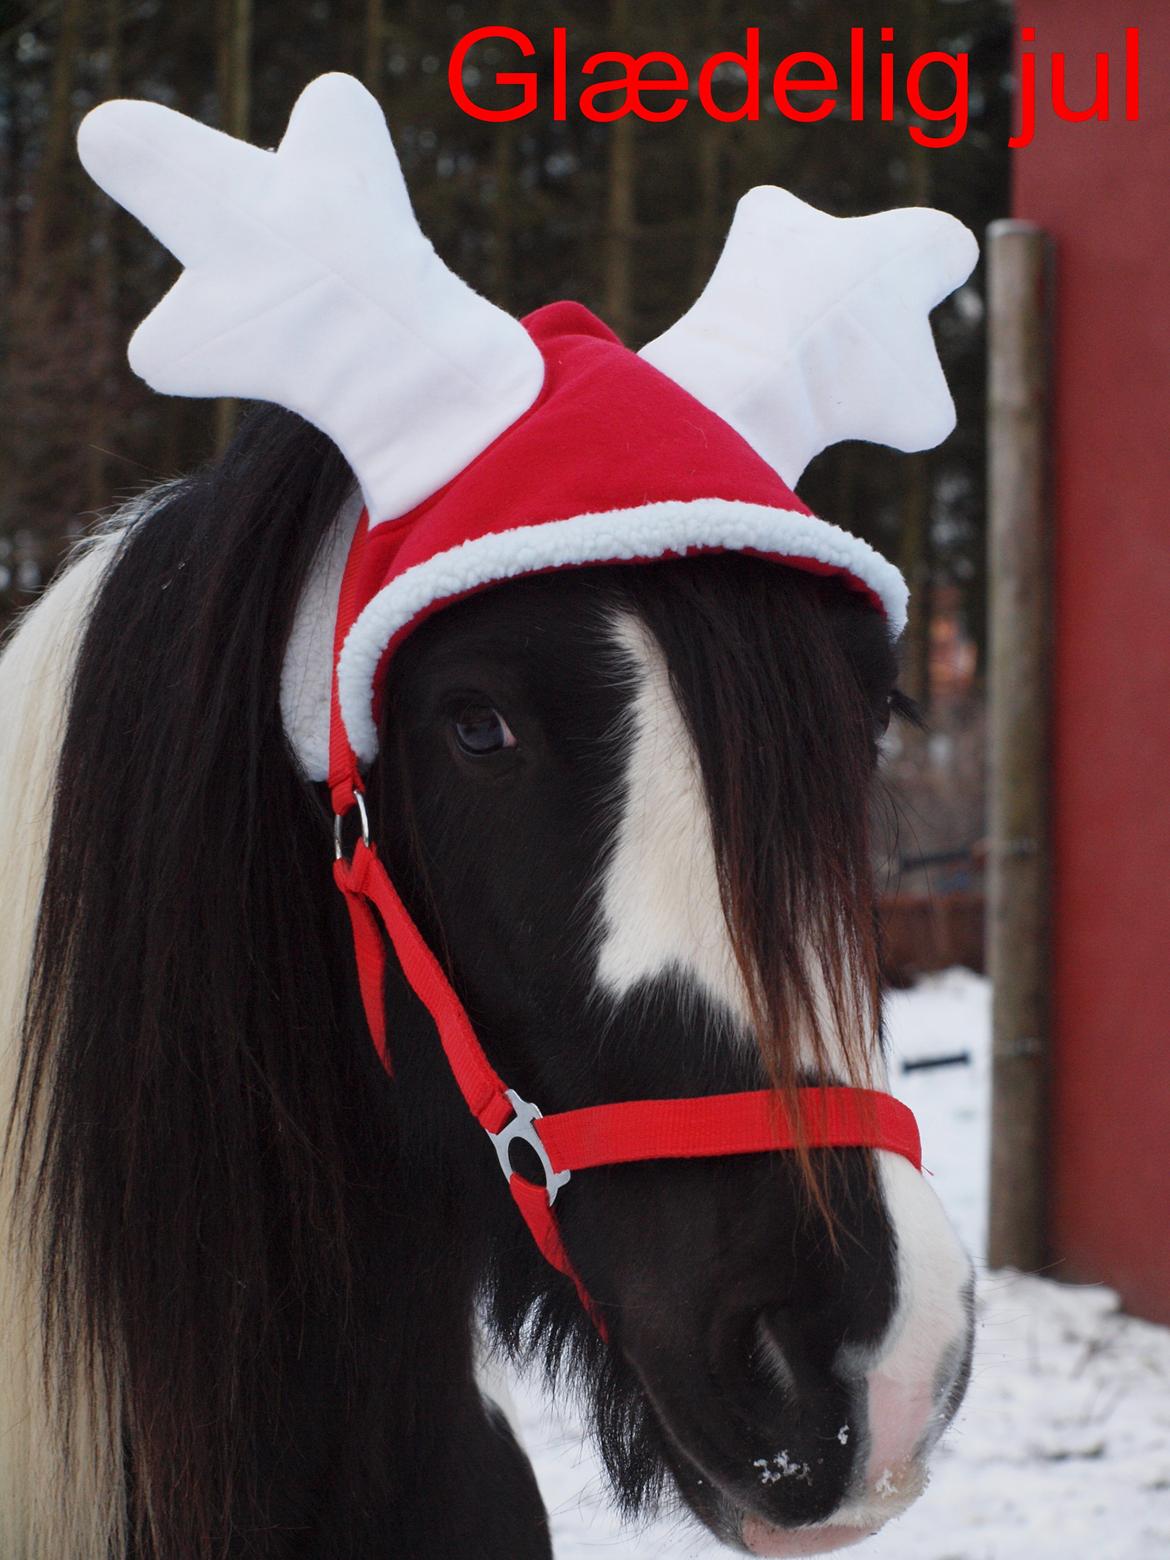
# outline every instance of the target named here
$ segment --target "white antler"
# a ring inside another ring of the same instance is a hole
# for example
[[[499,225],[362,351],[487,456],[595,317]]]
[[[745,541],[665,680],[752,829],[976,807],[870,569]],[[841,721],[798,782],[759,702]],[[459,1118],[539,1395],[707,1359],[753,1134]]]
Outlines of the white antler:
[[[107,102],[85,117],[79,135],[80,158],[95,181],[143,222],[183,262],[185,273],[137,331],[130,346],[131,365],[154,389],[187,396],[237,396],[271,401],[296,411],[328,434],[350,460],[375,522],[401,516],[448,481],[532,404],[543,383],[543,358],[522,325],[476,294],[446,268],[418,227],[381,109],[354,78],[332,73],[318,78],[301,94],[277,152],[256,149],[154,103],[132,101]]]
[[[910,451],[933,447],[952,431],[956,416],[932,337],[928,313],[968,277],[979,257],[975,237],[958,220],[932,209],[910,208],[854,219],[835,219],[776,187],[760,186],[741,198],[723,253],[704,292],[684,317],[642,351],[643,356],[731,424],[793,488],[813,456],[837,441],[859,438]]]

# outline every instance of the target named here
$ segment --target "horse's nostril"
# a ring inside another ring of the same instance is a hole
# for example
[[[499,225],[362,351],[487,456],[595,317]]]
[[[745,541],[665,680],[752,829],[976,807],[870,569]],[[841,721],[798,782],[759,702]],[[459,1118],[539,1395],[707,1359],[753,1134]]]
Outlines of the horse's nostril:
[[[752,1361],[754,1370],[760,1374],[789,1401],[795,1401],[799,1392],[799,1384],[791,1359],[791,1328],[784,1313],[776,1307],[763,1311],[757,1316],[752,1337]]]
[[[742,1506],[764,1521],[786,1527],[826,1521],[848,1496],[862,1439],[854,1431],[859,1424],[855,1386],[833,1370],[833,1349],[803,1311],[778,1302],[727,1321],[726,1343],[735,1345],[721,1372],[728,1428],[739,1444],[727,1466],[728,1487],[738,1490]],[[734,1376],[741,1378],[746,1365],[749,1378],[740,1388],[743,1397],[732,1397]]]

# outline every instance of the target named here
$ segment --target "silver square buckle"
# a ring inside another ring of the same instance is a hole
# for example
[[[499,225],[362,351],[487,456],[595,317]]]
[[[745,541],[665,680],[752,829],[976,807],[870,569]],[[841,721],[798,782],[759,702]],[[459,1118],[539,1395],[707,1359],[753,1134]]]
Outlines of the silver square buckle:
[[[544,1173],[544,1186],[550,1207],[554,1204],[559,1191],[572,1178],[569,1170],[555,1171],[534,1124],[543,1114],[533,1103],[524,1100],[514,1091],[510,1089],[505,1091],[514,1112],[513,1118],[498,1132],[487,1134],[492,1141],[506,1180],[510,1180],[515,1171],[510,1158],[512,1145],[518,1141],[526,1142],[537,1156]]]

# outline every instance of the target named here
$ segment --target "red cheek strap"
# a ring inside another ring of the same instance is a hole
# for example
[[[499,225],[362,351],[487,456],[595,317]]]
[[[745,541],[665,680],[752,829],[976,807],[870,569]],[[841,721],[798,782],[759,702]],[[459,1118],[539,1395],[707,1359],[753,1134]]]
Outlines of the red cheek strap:
[[[349,862],[339,855],[334,864],[335,880],[345,897],[353,928],[361,994],[370,1031],[387,1072],[393,1069],[386,1042],[383,997],[386,946],[383,937],[369,935],[374,911],[390,940],[408,982],[435,1022],[440,1041],[458,1086],[474,1117],[490,1133],[504,1128],[513,1114],[505,1086],[481,1049],[465,1011],[435,957],[403,905],[372,843],[363,837],[358,843]]]

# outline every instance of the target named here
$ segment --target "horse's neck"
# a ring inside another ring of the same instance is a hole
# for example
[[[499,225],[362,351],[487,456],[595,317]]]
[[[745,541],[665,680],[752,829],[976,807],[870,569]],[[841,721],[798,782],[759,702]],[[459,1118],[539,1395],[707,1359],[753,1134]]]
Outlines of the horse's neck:
[[[543,1504],[528,1462],[503,1415],[482,1397],[476,1377],[472,1305],[474,1272],[467,1258],[472,1239],[457,1202],[390,1165],[382,1185],[365,1189],[357,1223],[365,1241],[352,1294],[338,1300],[338,1313],[317,1317],[286,1367],[286,1426],[257,1471],[272,1491],[272,1516],[282,1526],[308,1526],[315,1535],[309,1553],[344,1560],[394,1556],[403,1560],[443,1560],[466,1554],[489,1560],[548,1560],[550,1550]]]
[[[550,1560],[546,1513],[531,1467],[505,1414],[480,1386],[474,1298],[499,1210],[493,1183],[479,1179],[479,1132],[456,1093],[432,1027],[392,961],[387,980],[387,1018],[397,1065],[395,1094],[412,1102],[408,1120],[393,1122],[398,1107],[390,1106],[385,1169],[369,1163],[355,1215],[363,1250],[349,1334],[358,1350],[359,1409],[339,1429],[339,1456],[349,1473],[379,1492],[383,1510],[368,1552],[360,1513],[366,1501],[347,1498],[343,1479],[319,1513],[323,1539],[332,1527],[334,1547],[325,1542],[321,1554],[440,1560],[466,1555],[482,1560]],[[355,983],[350,998],[356,1043],[368,1044]],[[386,1099],[371,1047],[370,1097]],[[356,1523],[351,1551],[336,1543],[347,1522]]]

